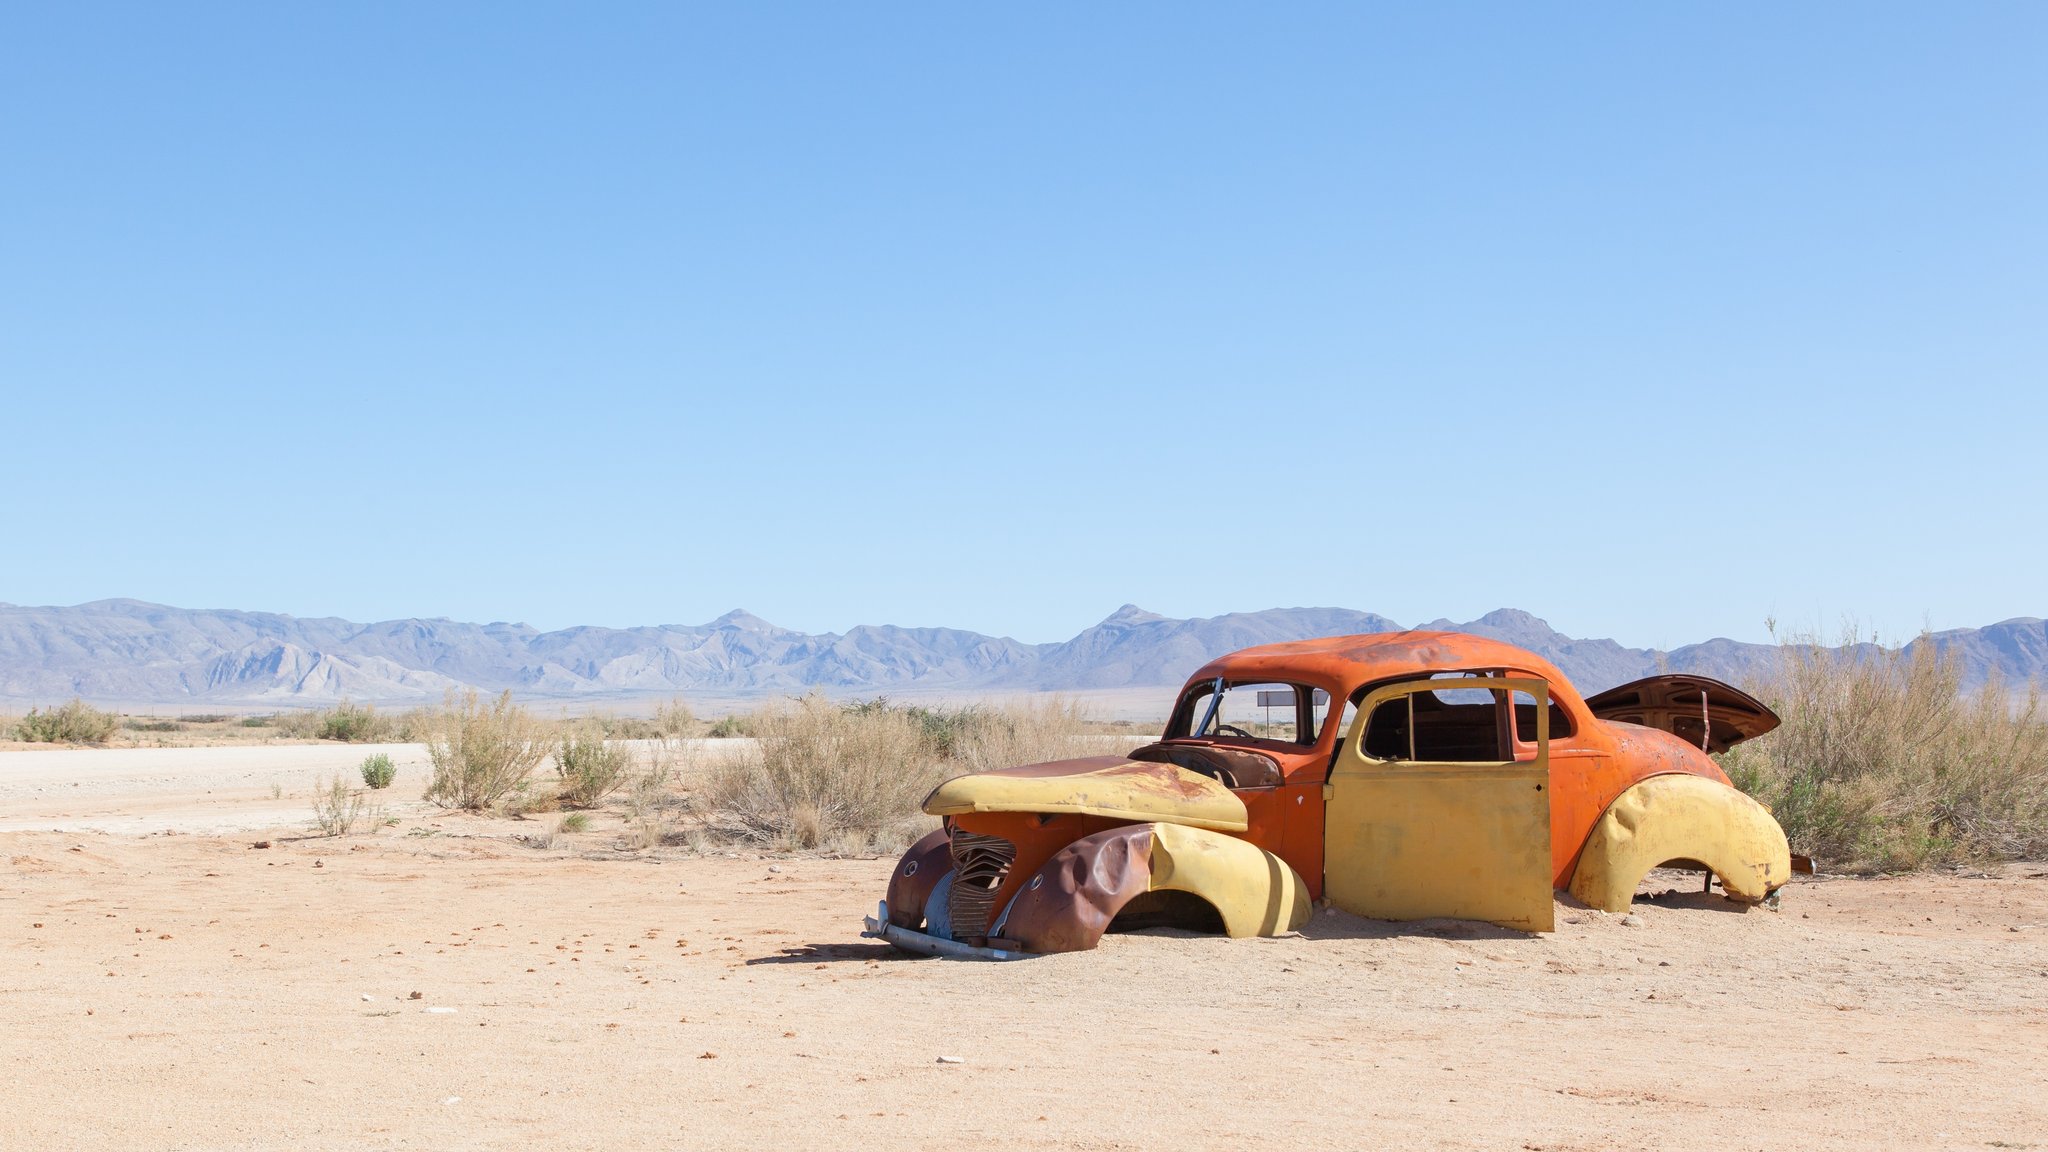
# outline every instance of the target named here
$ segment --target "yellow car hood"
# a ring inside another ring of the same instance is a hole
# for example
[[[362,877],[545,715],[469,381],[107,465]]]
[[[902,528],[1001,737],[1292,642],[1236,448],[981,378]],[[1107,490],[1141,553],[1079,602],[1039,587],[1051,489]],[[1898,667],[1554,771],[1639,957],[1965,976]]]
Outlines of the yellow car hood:
[[[1136,821],[1160,822],[1226,832],[1247,831],[1248,813],[1242,801],[1218,781],[1170,764],[1133,761],[1116,757],[1095,757],[1037,764],[958,777],[941,784],[924,800],[924,812],[937,816],[984,812],[1072,813]]]

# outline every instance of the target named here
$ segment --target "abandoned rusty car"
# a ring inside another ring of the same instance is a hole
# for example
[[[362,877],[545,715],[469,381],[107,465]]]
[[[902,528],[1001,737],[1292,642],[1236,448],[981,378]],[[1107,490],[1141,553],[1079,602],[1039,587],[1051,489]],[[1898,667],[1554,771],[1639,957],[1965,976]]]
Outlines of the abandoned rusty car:
[[[944,824],[902,856],[867,934],[916,952],[997,959],[1090,949],[1110,927],[1173,925],[1242,936],[1284,933],[1305,924],[1314,901],[1383,920],[1461,917],[1533,932],[1553,929],[1554,889],[1604,911],[1625,911],[1647,870],[1665,864],[1705,870],[1731,900],[1763,902],[1790,878],[1787,838],[1767,810],[1731,785],[1709,754],[1773,729],[1779,719],[1757,700],[1724,683],[1690,675],[1656,676],[1582,699],[1554,666],[1524,649],[1471,635],[1412,631],[1265,645],[1223,656],[1198,670],[1180,691],[1162,739],[1123,756],[1064,760],[957,777],[933,790],[923,807]]]

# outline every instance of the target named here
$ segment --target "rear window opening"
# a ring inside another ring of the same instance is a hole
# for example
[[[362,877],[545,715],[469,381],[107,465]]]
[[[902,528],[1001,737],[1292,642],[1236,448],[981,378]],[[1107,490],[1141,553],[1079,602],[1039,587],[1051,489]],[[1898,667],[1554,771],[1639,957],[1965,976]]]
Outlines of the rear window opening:
[[[1376,706],[1366,725],[1362,747],[1363,754],[1376,760],[1448,763],[1505,763],[1516,758],[1509,744],[1535,744],[1538,734],[1538,703],[1527,692],[1466,687],[1423,690],[1386,700]],[[1568,712],[1552,697],[1545,702],[1549,713],[1549,737],[1554,740],[1572,735],[1573,727]],[[1503,676],[1503,672],[1441,672],[1430,679],[1456,679]]]
[[[1375,708],[1367,726],[1363,749],[1366,756],[1385,761],[1451,762],[1503,762],[1498,704],[1492,692],[1481,690],[1419,691],[1383,701]]]

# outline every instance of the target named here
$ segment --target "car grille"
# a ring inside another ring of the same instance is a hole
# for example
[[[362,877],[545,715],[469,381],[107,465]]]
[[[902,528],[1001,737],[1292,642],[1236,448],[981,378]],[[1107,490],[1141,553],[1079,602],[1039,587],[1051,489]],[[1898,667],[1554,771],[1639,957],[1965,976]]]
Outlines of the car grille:
[[[1015,859],[1016,846],[1004,838],[970,832],[956,827],[951,831],[949,845],[954,867],[954,876],[948,897],[948,911],[953,939],[965,941],[986,936],[993,912],[997,892]]]

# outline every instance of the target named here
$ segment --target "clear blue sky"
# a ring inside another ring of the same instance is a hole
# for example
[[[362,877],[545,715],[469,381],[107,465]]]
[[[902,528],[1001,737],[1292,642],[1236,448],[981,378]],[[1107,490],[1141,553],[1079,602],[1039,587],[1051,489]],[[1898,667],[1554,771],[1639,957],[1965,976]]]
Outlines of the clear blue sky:
[[[0,600],[43,605],[112,597],[370,619],[417,615],[561,625],[701,622],[737,605],[794,628],[949,624],[1036,641],[1063,639],[1129,600],[1170,615],[1337,604],[1413,621],[1522,606],[1570,633],[1665,645],[1852,616],[1890,635],[2047,613],[2048,5],[931,5],[13,5],[0,21],[0,474],[10,513],[0,547]]]

